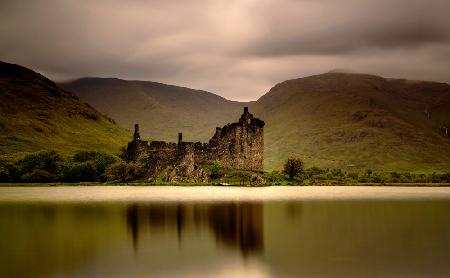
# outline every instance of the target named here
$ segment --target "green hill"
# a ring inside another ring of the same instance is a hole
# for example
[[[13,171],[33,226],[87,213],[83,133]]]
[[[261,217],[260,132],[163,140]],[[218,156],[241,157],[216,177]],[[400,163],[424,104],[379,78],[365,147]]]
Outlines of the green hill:
[[[82,102],[70,93],[61,89],[53,82],[41,75],[24,67],[8,63],[0,62],[0,159],[16,159],[28,153],[40,150],[53,149],[64,155],[68,155],[80,150],[99,150],[113,152],[118,152],[121,146],[125,145],[130,137],[130,133],[115,124],[113,120],[103,115],[87,104]]]
[[[324,167],[350,169],[405,170],[411,171],[432,169],[450,170],[450,139],[442,135],[442,128],[450,125],[450,85],[441,83],[388,79],[376,76],[360,74],[330,73],[287,81],[276,85],[265,95],[258,100],[254,112],[266,121],[265,139],[266,144],[265,155],[267,168],[280,168],[286,156],[295,155],[303,157],[308,165],[317,165]]]
[[[118,124],[131,130],[135,123],[139,123],[141,132],[145,137],[149,137],[153,140],[176,141],[178,132],[183,132],[183,138],[188,141],[208,141],[215,132],[215,127],[237,120],[244,107],[250,104],[227,100],[217,95],[204,91],[146,81],[132,81],[109,78],[84,78],[59,85],[64,88],[75,93],[82,100],[92,105],[101,112],[113,118]]]
[[[442,127],[450,125],[450,85],[441,83],[388,79],[376,76],[357,74],[329,73],[320,75],[286,81],[275,86],[255,103],[242,103],[229,101],[211,93],[152,82],[130,81],[100,78],[86,78],[63,84],[63,87],[73,92],[100,111],[110,116],[123,126],[129,128],[136,122],[140,123],[145,135],[157,140],[175,141],[177,132],[183,132],[185,139],[206,141],[213,135],[214,127],[238,120],[243,106],[250,106],[250,111],[265,121],[265,170],[280,169],[288,156],[297,155],[303,158],[308,166],[316,166],[345,169],[351,171],[371,169],[394,171],[405,171],[450,170],[450,140],[442,135]]]

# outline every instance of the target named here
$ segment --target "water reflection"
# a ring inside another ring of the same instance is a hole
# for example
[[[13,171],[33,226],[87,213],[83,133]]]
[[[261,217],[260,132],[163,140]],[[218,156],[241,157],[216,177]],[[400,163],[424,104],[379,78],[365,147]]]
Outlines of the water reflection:
[[[418,201],[398,200],[360,201],[341,201],[320,200],[295,202],[261,202],[171,203],[50,203],[46,204],[0,203],[0,277],[149,277],[211,276],[234,277],[250,276],[287,277],[448,277],[450,266],[447,261],[450,256],[450,200],[430,200]]]
[[[133,204],[128,206],[126,210],[126,222],[131,235],[135,252],[137,251],[139,244],[139,238],[144,231],[143,227],[148,226],[149,230],[161,229],[168,230],[177,230],[177,235],[178,245],[181,249],[183,239],[183,235],[187,229],[200,230],[206,227],[212,232],[215,238],[218,243],[230,248],[239,250],[244,257],[253,254],[262,253],[264,249],[263,210],[263,205],[260,203],[220,203],[218,204]]]

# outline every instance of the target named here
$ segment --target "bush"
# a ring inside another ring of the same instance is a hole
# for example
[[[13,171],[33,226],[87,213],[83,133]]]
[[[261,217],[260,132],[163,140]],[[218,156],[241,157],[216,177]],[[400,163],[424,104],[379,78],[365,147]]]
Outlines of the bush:
[[[20,178],[17,179],[26,182],[47,182],[56,181],[63,167],[63,159],[57,152],[53,151],[41,151],[27,155],[15,163],[16,171],[15,175]],[[11,177],[11,171],[10,174]]]
[[[4,161],[0,161],[0,182],[8,183],[11,182],[16,182],[20,179],[17,166],[14,164],[10,162]]]
[[[370,179],[370,182],[377,183],[384,183],[386,180],[382,175],[378,174],[373,174]]]
[[[153,169],[154,167],[153,165],[154,161],[152,160],[151,159],[150,155],[146,153],[142,153],[138,158],[136,162],[136,176],[140,178],[149,177],[149,172],[148,174],[149,169]]]
[[[21,160],[17,161],[16,165],[18,169],[18,174],[28,179],[33,176],[40,177],[44,178],[46,172],[50,180],[54,181],[61,171],[63,166],[63,160],[61,156],[54,151],[41,151],[31,154],[27,155]],[[36,170],[42,170],[40,171],[34,171]]]
[[[121,149],[120,149],[118,157],[125,161],[129,160],[128,159],[128,157],[127,148],[125,147],[121,147]]]
[[[211,171],[210,178],[212,179],[216,179],[220,178],[221,174],[221,172],[220,174],[221,168],[220,161],[215,159],[211,167]]]
[[[108,166],[120,160],[114,155],[108,154],[103,152],[91,151],[80,151],[75,154],[72,158],[72,160],[75,164],[80,163],[85,163],[89,162],[93,168],[96,176],[92,180],[106,181],[107,179],[105,175],[105,171]],[[91,171],[86,168],[89,166],[83,165],[85,166],[78,166],[77,170],[81,170],[81,167],[85,167],[86,174]],[[91,181],[90,179],[85,181]]]
[[[278,171],[271,171],[273,172],[268,172],[264,173],[264,178],[270,182],[276,182],[281,181],[285,178],[285,174]]]
[[[96,170],[91,162],[87,161],[89,162],[85,162],[79,163],[78,162],[70,163],[66,166],[64,173],[64,180],[70,182],[85,182],[96,181]]]
[[[96,171],[97,179],[101,181],[106,181],[107,179],[105,172],[107,168],[108,167],[119,160],[119,158],[113,155],[101,152],[97,152],[92,162],[94,167]]]
[[[292,157],[290,159],[289,157],[284,166],[284,173],[285,173],[290,177],[288,178],[292,179],[296,177],[303,172],[303,168],[304,166],[303,162],[300,158],[296,158]]]
[[[314,166],[310,168],[309,168],[304,171],[304,174],[305,178],[311,178],[312,176],[319,175],[326,173],[326,171],[319,168],[319,167]]]
[[[23,182],[38,183],[53,182],[57,180],[57,176],[54,174],[50,173],[47,171],[39,169],[35,169],[31,172],[23,174],[20,178]]]
[[[127,164],[121,160],[110,165],[106,168],[105,174],[108,181],[126,181],[128,176]]]
[[[358,180],[359,174],[355,172],[351,172],[353,173],[349,173],[348,172],[347,177],[353,180]]]
[[[126,173],[126,181],[130,181],[137,180],[141,178],[142,178],[142,170],[141,165],[137,162],[131,162],[127,164]]]
[[[97,154],[97,152],[95,151],[81,151],[76,153],[75,153],[72,158],[73,161],[76,162],[84,162],[94,160],[94,159]]]

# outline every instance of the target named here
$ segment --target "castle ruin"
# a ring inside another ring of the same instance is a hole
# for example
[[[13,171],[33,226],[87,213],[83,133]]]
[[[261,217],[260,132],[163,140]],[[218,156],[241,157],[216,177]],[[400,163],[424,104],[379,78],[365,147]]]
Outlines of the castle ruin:
[[[138,124],[135,125],[134,137],[132,141],[128,143],[127,154],[128,161],[136,161],[141,154],[148,154],[150,173],[156,174],[170,166],[174,167],[177,171],[177,175],[182,176],[188,176],[196,169],[198,165],[207,164],[211,164],[215,160],[219,160],[222,168],[258,171],[263,171],[263,155],[264,143],[263,128],[265,124],[262,120],[256,118],[248,111],[248,107],[244,107],[244,112],[241,116],[238,122],[225,125],[221,128],[217,127],[215,133],[208,143],[194,142],[183,142],[182,133],[178,133],[178,142],[174,143],[161,141],[152,141],[149,145],[148,141],[143,141],[140,137]]]

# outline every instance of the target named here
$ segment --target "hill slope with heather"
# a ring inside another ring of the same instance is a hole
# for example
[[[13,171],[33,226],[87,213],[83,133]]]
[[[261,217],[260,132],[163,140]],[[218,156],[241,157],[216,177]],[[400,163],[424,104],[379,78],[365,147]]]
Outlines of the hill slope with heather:
[[[149,137],[153,140],[176,141],[178,132],[183,132],[183,138],[187,141],[208,141],[214,133],[217,126],[222,126],[239,118],[244,106],[248,107],[249,103],[230,101],[209,92],[148,81],[132,81],[113,78],[84,78],[70,82],[59,84],[64,88],[75,93],[80,99],[90,104],[103,113],[113,118],[118,124],[131,130],[135,123],[139,123],[141,132],[145,139]]]
[[[34,151],[53,149],[64,155],[68,155],[80,150],[98,150],[118,153],[121,146],[125,145],[130,136],[126,130],[116,125],[113,120],[103,115],[87,104],[82,102],[72,94],[58,87],[55,83],[43,76],[27,68],[9,63],[0,62],[0,159],[15,159]]]
[[[450,125],[450,85],[442,83],[388,79],[376,76],[360,74],[330,73],[287,81],[276,85],[256,102],[255,113],[266,121],[265,139],[266,144],[265,155],[267,168],[280,168],[286,156],[298,155],[304,158],[308,165],[319,165],[323,167],[350,169],[408,170],[408,171],[433,169],[442,170],[450,170],[450,139],[444,136],[443,127]]]

